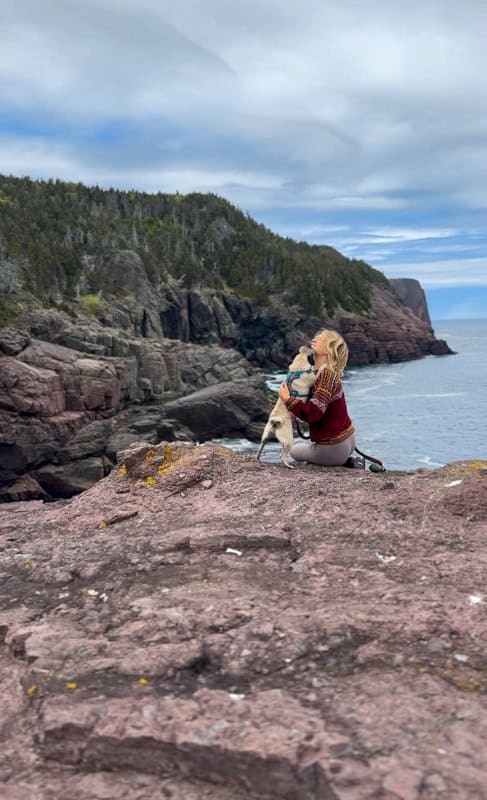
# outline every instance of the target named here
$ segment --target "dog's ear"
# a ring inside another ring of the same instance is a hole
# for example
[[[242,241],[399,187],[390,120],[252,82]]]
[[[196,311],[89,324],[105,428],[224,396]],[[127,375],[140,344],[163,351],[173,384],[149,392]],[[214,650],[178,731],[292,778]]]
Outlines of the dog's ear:
[[[301,346],[299,349],[299,353],[302,354],[306,353],[309,348],[306,346]]]

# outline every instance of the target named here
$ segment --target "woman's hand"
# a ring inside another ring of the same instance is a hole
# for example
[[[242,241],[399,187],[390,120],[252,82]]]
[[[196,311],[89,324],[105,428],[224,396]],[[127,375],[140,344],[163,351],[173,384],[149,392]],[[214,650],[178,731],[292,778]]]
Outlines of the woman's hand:
[[[290,397],[290,393],[289,388],[285,380],[280,384],[279,391],[279,397],[283,402],[287,401]]]

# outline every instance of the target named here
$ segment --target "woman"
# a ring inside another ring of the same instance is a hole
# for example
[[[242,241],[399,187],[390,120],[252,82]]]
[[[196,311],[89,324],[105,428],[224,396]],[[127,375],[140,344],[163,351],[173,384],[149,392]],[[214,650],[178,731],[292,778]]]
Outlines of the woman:
[[[355,449],[354,427],[348,414],[341,378],[348,360],[348,346],[340,334],[331,330],[323,330],[314,337],[311,344],[315,354],[315,371],[317,375],[310,400],[305,402],[291,396],[286,382],[281,383],[279,395],[290,412],[299,419],[309,423],[310,443],[298,443],[293,445],[290,451],[291,457],[298,461],[305,461],[316,464],[330,466],[343,466]]]

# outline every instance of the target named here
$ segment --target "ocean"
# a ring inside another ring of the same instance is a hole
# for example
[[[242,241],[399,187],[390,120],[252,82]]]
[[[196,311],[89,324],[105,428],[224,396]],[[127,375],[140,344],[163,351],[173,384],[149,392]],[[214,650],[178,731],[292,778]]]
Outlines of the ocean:
[[[387,469],[410,470],[421,468],[434,468],[456,460],[487,460],[487,319],[435,321],[433,325],[437,338],[445,339],[456,355],[437,357],[431,356],[405,363],[375,365],[347,370],[344,376],[344,387],[349,412],[356,430],[357,446],[362,450],[383,460]],[[258,444],[244,439],[220,439],[219,442],[248,455],[256,454]],[[281,447],[277,441],[266,444],[261,461],[278,462]],[[267,385],[276,391],[285,374],[266,373]]]

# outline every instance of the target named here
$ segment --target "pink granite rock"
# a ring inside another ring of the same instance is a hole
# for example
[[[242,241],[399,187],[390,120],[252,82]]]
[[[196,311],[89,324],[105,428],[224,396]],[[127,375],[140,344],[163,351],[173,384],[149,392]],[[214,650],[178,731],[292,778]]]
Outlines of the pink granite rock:
[[[56,503],[13,503],[0,506],[0,796],[12,800],[64,798],[84,800],[198,800],[250,800],[284,798],[294,800],[484,800],[487,756],[486,652],[487,640],[486,462],[459,463],[430,472],[384,474],[298,465],[294,472],[236,455],[223,447],[164,443],[130,446],[110,475],[73,500]],[[396,490],[381,490],[392,476]]]

